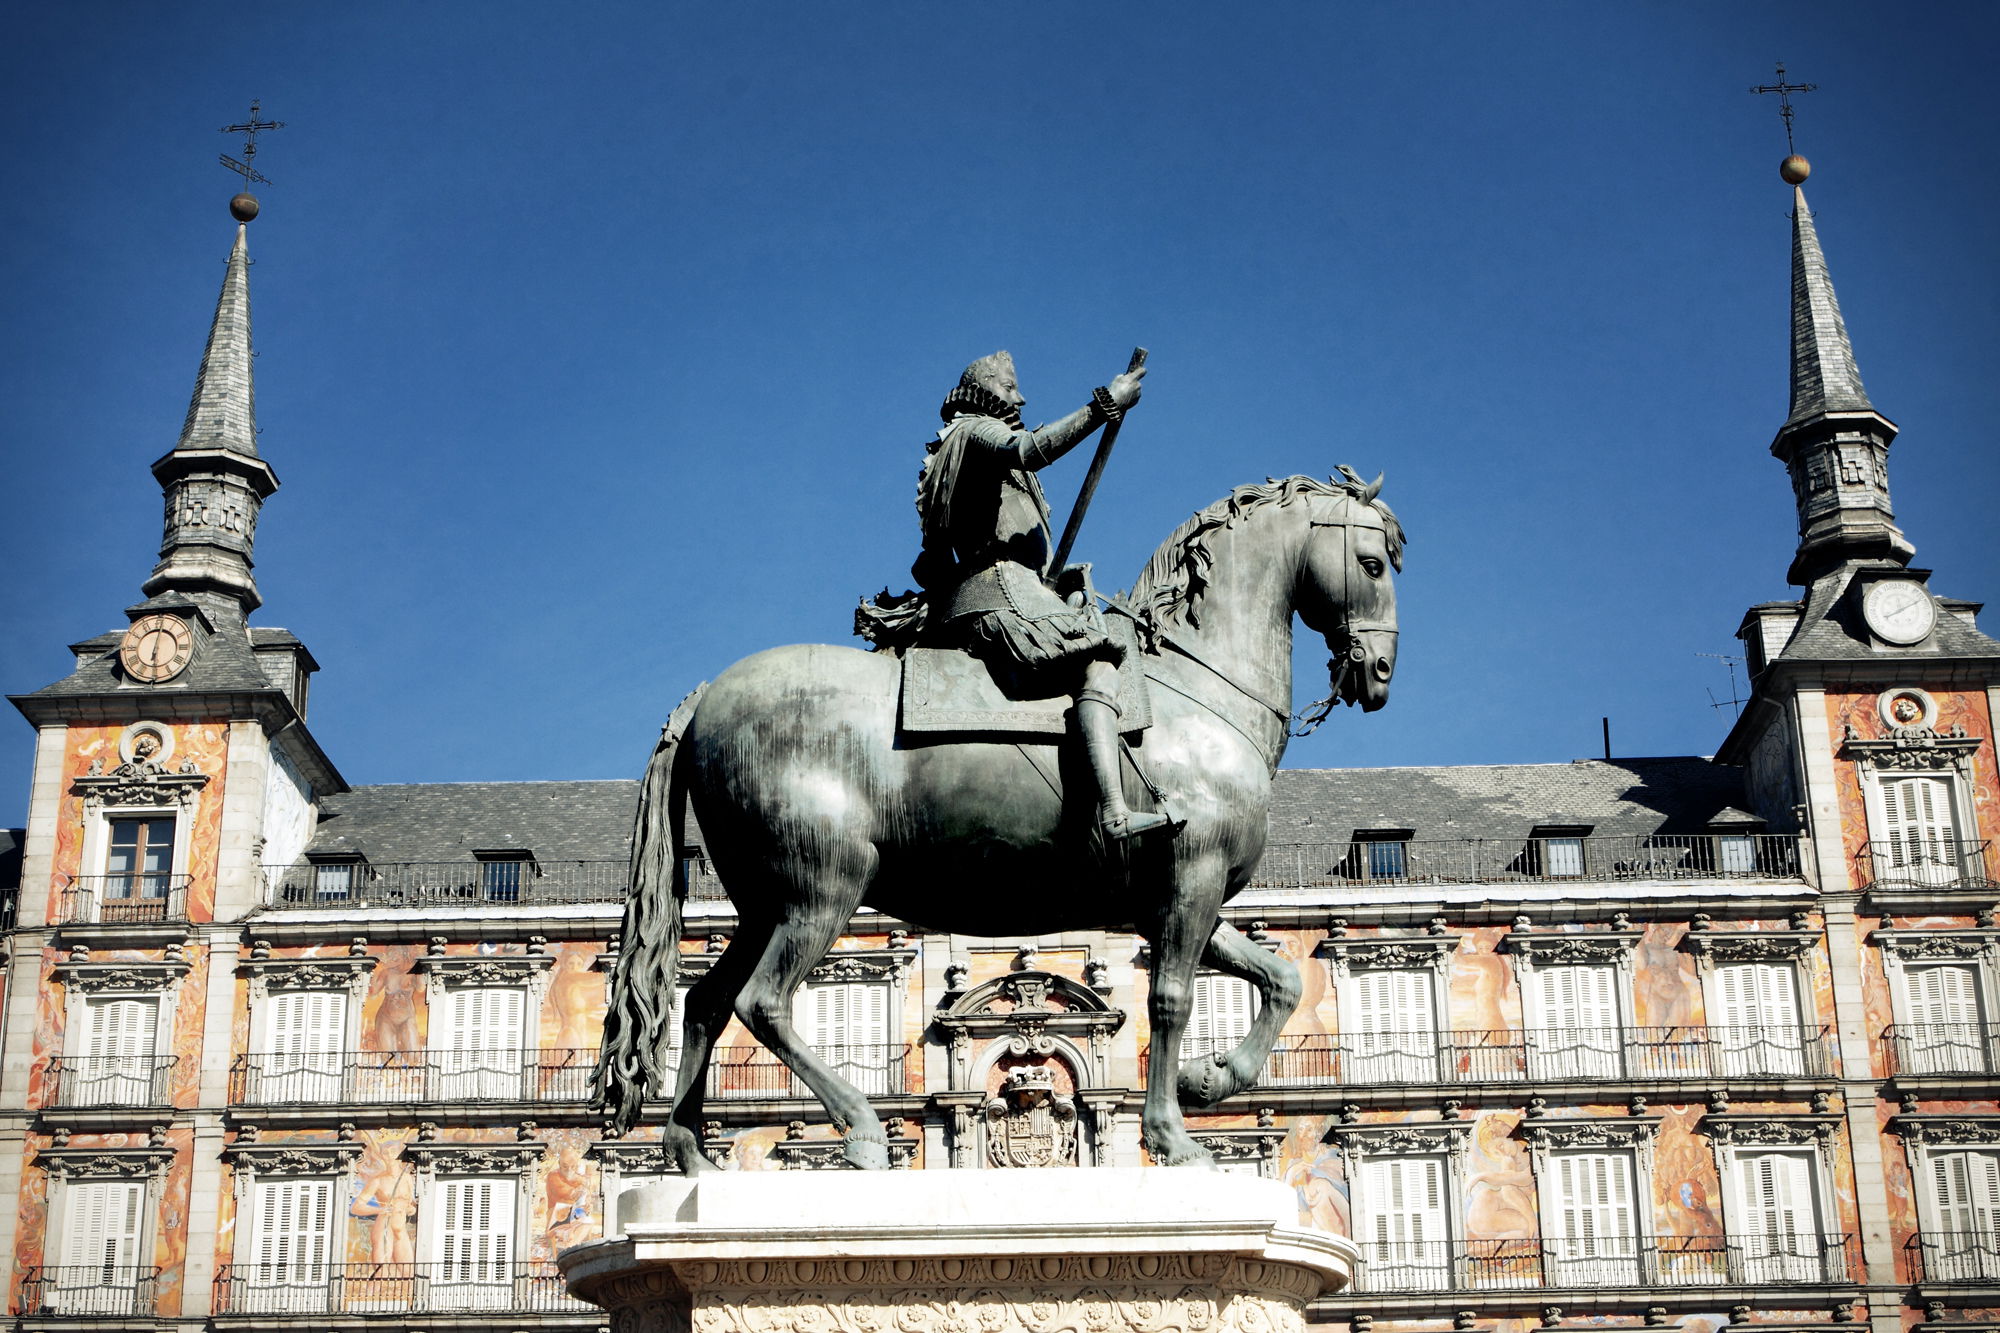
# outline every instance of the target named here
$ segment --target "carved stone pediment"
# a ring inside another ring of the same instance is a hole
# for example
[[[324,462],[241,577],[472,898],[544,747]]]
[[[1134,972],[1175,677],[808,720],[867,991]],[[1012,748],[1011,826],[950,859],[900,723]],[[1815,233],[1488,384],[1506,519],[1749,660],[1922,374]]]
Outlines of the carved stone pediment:
[[[1928,1145],[1969,1146],[2000,1146],[2000,1115],[1982,1114],[1929,1114],[1904,1112],[1891,1118],[1889,1128],[1910,1142]]]
[[[1345,1156],[1356,1162],[1370,1156],[1405,1156],[1447,1154],[1455,1157],[1463,1153],[1469,1141],[1473,1121],[1435,1121],[1410,1123],[1337,1123],[1329,1128],[1327,1138],[1338,1145]]]
[[[1841,1117],[1834,1115],[1797,1114],[1793,1115],[1721,1114],[1711,1112],[1703,1116],[1697,1128],[1719,1146],[1780,1147],[1803,1146],[1818,1147],[1832,1143]]]
[[[174,1150],[163,1145],[131,1148],[91,1148],[47,1147],[37,1153],[35,1161],[50,1177],[66,1179],[144,1179],[162,1174],[173,1160]]]
[[[412,1142],[405,1146],[403,1155],[418,1171],[439,1175],[496,1175],[523,1174],[532,1169],[545,1155],[545,1146],[538,1142],[496,1143],[492,1144],[428,1142]]]
[[[1283,1131],[1270,1128],[1190,1131],[1193,1138],[1210,1152],[1218,1165],[1227,1166],[1240,1163],[1254,1163],[1260,1176],[1275,1177],[1277,1159],[1285,1136]]]
[[[496,987],[529,985],[534,982],[552,966],[555,957],[550,954],[464,955],[429,954],[416,959],[413,966],[417,970],[431,975],[444,985],[451,987]]]
[[[188,806],[209,781],[209,776],[196,771],[191,764],[183,763],[177,771],[170,772],[157,763],[137,761],[121,764],[108,773],[95,772],[74,779],[71,793],[82,797],[87,811],[110,807],[137,807],[167,808]]]
[[[1539,1153],[1581,1150],[1630,1149],[1649,1150],[1658,1132],[1659,1120],[1649,1117],[1579,1117],[1560,1119],[1524,1119],[1519,1130],[1532,1149]]]
[[[833,953],[822,959],[807,976],[813,982],[877,982],[900,985],[904,981],[915,958],[915,950],[872,950]]]
[[[363,990],[378,960],[372,956],[347,954],[313,957],[285,958],[250,958],[239,963],[239,970],[250,978],[253,994],[293,990]]]
[[[156,960],[124,960],[95,962],[77,958],[61,958],[52,967],[54,978],[67,986],[84,993],[110,993],[117,992],[150,993],[163,991],[190,970],[190,964],[183,956]]]
[[[584,1156],[599,1163],[601,1168],[614,1171],[622,1175],[658,1175],[667,1172],[664,1146],[658,1142],[627,1142],[615,1140],[600,1140],[585,1146]]]
[[[1906,931],[1877,929],[1870,934],[1870,942],[1901,961],[1984,961],[1993,956],[1996,944],[2000,944],[2000,930]]]
[[[1126,1011],[1111,1006],[1102,994],[1071,978],[1044,971],[1026,970],[1007,974],[950,996],[950,1005],[936,1013],[933,1020],[951,1050],[951,1088],[963,1090],[969,1086],[972,1051],[975,1041],[1004,1041],[1007,1055],[1048,1057],[1066,1054],[1058,1048],[1067,1044],[1070,1055],[1079,1056],[1077,1074],[1084,1085],[1100,1085],[1108,1078],[1109,1041],[1126,1020]]]
[[[1783,931],[1690,931],[1683,939],[1683,947],[1698,958],[1710,963],[1763,962],[1795,959],[1810,952],[1819,937],[1813,932]]]
[[[1320,944],[1319,951],[1330,960],[1337,974],[1360,970],[1397,970],[1430,969],[1442,972],[1458,949],[1459,937],[1451,935],[1425,935],[1409,937],[1329,937]]]
[[[1865,739],[1850,724],[1841,745],[1843,757],[1867,763],[1879,769],[1903,771],[1954,768],[1967,761],[1984,742],[1984,738],[1969,734],[1960,723],[1941,731],[1929,726],[1894,727],[1884,738]]]
[[[1628,961],[1641,936],[1639,931],[1615,931],[1580,933],[1551,931],[1535,932],[1515,930],[1502,937],[1500,949],[1519,955],[1522,967],[1618,964]]]
[[[845,1170],[848,1166],[844,1154],[844,1142],[838,1139],[823,1140],[783,1140],[772,1146],[772,1153],[781,1170]],[[890,1139],[888,1143],[890,1166],[895,1169],[908,1169],[914,1161],[917,1145],[915,1138]]]
[[[314,1176],[343,1174],[365,1147],[360,1142],[311,1143],[249,1143],[240,1141],[224,1148],[220,1156],[238,1171],[265,1175]]]

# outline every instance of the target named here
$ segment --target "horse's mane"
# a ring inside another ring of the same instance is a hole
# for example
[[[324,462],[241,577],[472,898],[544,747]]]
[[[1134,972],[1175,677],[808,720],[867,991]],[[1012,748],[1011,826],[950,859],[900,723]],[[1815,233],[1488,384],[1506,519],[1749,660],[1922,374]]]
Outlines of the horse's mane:
[[[1213,557],[1209,544],[1210,534],[1270,504],[1287,505],[1300,496],[1346,497],[1370,505],[1380,514],[1386,531],[1389,559],[1396,570],[1401,571],[1405,537],[1399,520],[1379,496],[1381,478],[1367,484],[1350,468],[1342,464],[1339,477],[1322,480],[1304,474],[1237,486],[1230,494],[1200,510],[1178,526],[1155,551],[1128,595],[1129,602],[1149,623],[1198,625],[1198,603],[1206,590]]]

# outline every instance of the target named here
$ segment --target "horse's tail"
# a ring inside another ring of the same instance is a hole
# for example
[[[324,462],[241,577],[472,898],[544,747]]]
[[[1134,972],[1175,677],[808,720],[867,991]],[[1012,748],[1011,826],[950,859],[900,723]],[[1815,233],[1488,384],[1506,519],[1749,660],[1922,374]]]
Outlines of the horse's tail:
[[[591,1109],[609,1113],[611,1122],[621,1134],[636,1124],[649,1091],[668,1094],[668,1062],[661,1057],[672,1044],[673,999],[687,885],[683,846],[687,776],[679,755],[679,745],[707,685],[704,681],[673,710],[649,763],[642,784],[631,845],[630,882],[598,1064],[591,1075]]]

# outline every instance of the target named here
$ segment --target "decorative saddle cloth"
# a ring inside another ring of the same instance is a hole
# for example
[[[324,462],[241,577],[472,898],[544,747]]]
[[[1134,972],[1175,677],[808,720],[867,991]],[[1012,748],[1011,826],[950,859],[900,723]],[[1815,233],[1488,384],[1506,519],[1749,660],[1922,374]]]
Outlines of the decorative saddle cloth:
[[[1068,732],[1073,698],[1068,692],[1048,693],[1044,681],[1015,679],[1011,673],[996,673],[986,662],[963,649],[913,646],[902,654],[900,724],[903,732],[1002,735],[1016,739],[1054,739]],[[1107,631],[1127,652],[1118,674],[1118,700],[1121,732],[1130,737],[1151,726],[1150,698],[1132,623],[1121,615],[1106,617]]]

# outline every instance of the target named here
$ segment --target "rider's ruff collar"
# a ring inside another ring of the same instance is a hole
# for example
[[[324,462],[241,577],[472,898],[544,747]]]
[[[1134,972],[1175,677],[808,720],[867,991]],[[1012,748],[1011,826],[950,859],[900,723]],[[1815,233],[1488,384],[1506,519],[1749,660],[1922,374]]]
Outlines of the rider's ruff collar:
[[[977,383],[962,383],[944,398],[940,411],[941,419],[948,423],[959,415],[978,415],[994,417],[1017,429],[1022,425],[1018,409],[1004,402],[997,394]]]

